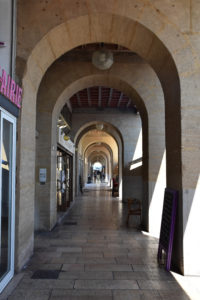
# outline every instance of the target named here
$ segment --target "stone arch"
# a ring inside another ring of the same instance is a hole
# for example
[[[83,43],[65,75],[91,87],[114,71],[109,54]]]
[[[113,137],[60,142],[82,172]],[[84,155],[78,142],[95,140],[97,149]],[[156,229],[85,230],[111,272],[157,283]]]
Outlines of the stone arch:
[[[145,92],[142,98],[139,94],[144,86],[144,81],[141,83],[141,88],[137,80],[137,89],[128,82],[124,81],[124,75],[117,77],[113,75],[110,70],[110,75],[95,74],[90,76],[82,77],[76,81],[72,82],[69,86],[65,88],[54,103],[49,105],[53,107],[52,119],[50,127],[52,132],[54,135],[51,139],[52,143],[51,146],[55,145],[56,137],[55,135],[56,121],[62,107],[70,97],[81,89],[95,85],[104,85],[113,88],[119,89],[130,98],[133,99],[139,111],[142,122],[143,132],[143,166],[143,175],[145,194],[144,192],[143,206],[144,208],[143,225],[145,229],[151,228],[150,224],[155,221],[155,216],[150,220],[148,220],[148,207],[151,200],[154,189],[151,182],[157,181],[156,180],[160,165],[155,163],[155,160],[149,160],[149,156],[151,156],[153,152],[157,151],[156,155],[158,160],[159,156],[163,155],[163,152],[165,147],[164,140],[165,134],[163,130],[165,125],[160,123],[159,128],[160,132],[156,142],[154,131],[158,131],[157,127],[155,127],[156,121],[164,116],[164,109],[163,104],[159,105],[157,101],[164,102],[161,87],[159,91],[160,95],[157,100],[154,94],[151,96],[155,103],[149,104],[150,95]],[[156,211],[162,210],[162,201],[159,205],[160,208],[156,207]],[[150,189],[151,194],[148,195],[149,184],[151,184]],[[43,93],[40,97],[44,104]],[[151,153],[149,154],[149,144],[150,146]],[[154,108],[155,105],[158,105],[157,109]],[[159,147],[161,147],[160,151],[161,153],[158,152]],[[148,91],[148,86],[144,89]],[[39,115],[39,119],[41,119],[42,115]],[[46,114],[45,116],[45,123],[46,121]],[[41,125],[44,129],[43,123]],[[42,107],[40,111],[43,111]],[[160,133],[162,128],[162,134]],[[156,200],[159,201],[160,198]],[[157,231],[159,230],[157,226]]]
[[[23,102],[23,106],[21,116],[20,141],[19,166],[19,187],[20,207],[27,200],[27,190],[23,187],[29,184],[32,195],[29,205],[33,205],[34,193],[34,173],[26,177],[24,171],[27,166],[24,162],[29,161],[28,167],[32,169],[34,165],[34,155],[35,143],[31,147],[27,147],[34,141],[35,131],[35,108],[37,91],[42,78],[48,67],[62,54],[79,45],[94,42],[109,42],[117,43],[126,47],[137,53],[142,57],[146,59],[156,72],[163,88],[166,104],[166,137],[167,159],[167,176],[168,186],[178,189],[181,195],[182,186],[181,169],[181,140],[180,131],[181,127],[180,108],[180,84],[177,69],[172,55],[157,36],[151,31],[144,26],[130,18],[118,15],[96,13],[89,16],[88,15],[75,18],[64,23],[51,30],[47,35],[43,37],[33,50],[27,62],[27,66],[25,75],[23,79],[24,94],[23,99],[29,99],[29,103]],[[27,244],[29,245],[25,254],[17,255],[19,267],[26,260],[33,248],[33,216],[28,216],[26,221],[30,224],[26,229],[30,233]],[[19,223],[17,232],[22,236],[23,231]],[[32,127],[27,129],[26,125],[32,119]],[[19,238],[19,248],[23,248],[23,241]],[[178,256],[182,258],[181,250],[178,244]],[[179,214],[179,225],[182,225],[181,214]],[[174,136],[174,143],[171,143],[171,136],[172,132]],[[145,35],[146,47],[143,46],[144,37]],[[45,53],[44,54],[41,60],[41,53]],[[126,36],[123,32],[127,32]],[[181,203],[179,209],[181,211]],[[182,232],[179,232],[180,237]]]
[[[148,220],[147,216],[148,206],[148,139],[148,128],[147,111],[142,99],[134,88],[126,82],[124,82],[121,78],[117,78],[113,76],[108,77],[104,75],[98,74],[94,75],[84,77],[79,79],[67,86],[64,90],[58,97],[54,104],[47,105],[43,96],[41,95],[39,100],[44,104],[45,108],[41,106],[40,110],[40,114],[38,115],[38,119],[40,122],[40,127],[37,128],[41,136],[41,141],[48,141],[47,146],[44,151],[45,157],[41,157],[41,151],[39,151],[41,160],[40,165],[47,159],[46,153],[50,152],[49,153],[48,158],[50,160],[46,167],[49,168],[50,167],[49,173],[51,174],[50,181],[51,186],[50,189],[50,195],[45,194],[45,196],[43,192],[42,197],[53,199],[55,199],[55,190],[54,188],[56,180],[55,175],[55,163],[56,151],[55,151],[57,143],[56,133],[57,119],[60,113],[61,109],[66,102],[66,99],[68,99],[81,88],[92,86],[95,84],[98,85],[107,85],[109,80],[109,86],[113,88],[118,88],[131,98],[134,98],[134,102],[137,106],[140,112],[144,134],[143,135],[143,140],[144,150],[143,154],[144,162],[143,175],[144,181],[146,185],[146,199],[144,199],[144,205],[146,213],[144,213],[144,227],[148,228]],[[50,220],[50,228],[52,227],[56,219],[56,215]],[[42,203],[45,201],[40,198],[40,194],[37,194],[36,200]],[[76,134],[72,132],[72,137]],[[56,95],[53,95],[52,99]],[[45,110],[47,107],[47,113]],[[50,131],[52,135],[49,134]],[[45,149],[42,147],[43,151]]]
[[[130,98],[134,99],[134,102],[138,107],[142,121],[143,131],[143,153],[144,161],[143,176],[145,183],[146,198],[144,201],[145,210],[148,211],[148,203],[152,202],[152,197],[156,180],[160,166],[158,162],[162,160],[163,152],[161,154],[161,144],[164,152],[165,144],[165,140],[164,123],[160,124],[160,120],[164,117],[164,99],[162,90],[159,82],[154,72],[147,65],[143,63],[138,65],[133,64],[134,72],[126,71],[122,72],[122,67],[120,66],[103,73],[95,69],[87,66],[87,68],[79,63],[77,70],[74,64],[70,66],[68,63],[61,67],[58,63],[58,68],[60,72],[62,68],[69,71],[70,75],[66,77],[65,73],[62,73],[62,82],[56,81],[54,79],[57,72],[57,63],[48,70],[48,76],[46,74],[40,88],[38,96],[38,106],[40,113],[37,120],[45,119],[41,124],[43,132],[46,128],[44,139],[48,136],[48,131],[51,130],[54,135],[51,139],[51,147],[56,147],[56,134],[55,136],[56,121],[62,107],[70,97],[81,89],[95,85],[102,85],[114,88],[119,89]],[[155,219],[155,216],[149,219],[145,218],[144,228],[151,231],[152,225]],[[161,217],[162,203],[159,196],[154,206],[157,212],[160,210]],[[47,119],[47,115],[51,118],[50,114],[53,109],[52,119],[48,126]],[[159,135],[157,135],[158,141],[155,140],[155,133],[158,134],[158,123],[159,125]],[[153,154],[157,161],[155,164],[155,159],[147,159]],[[55,90],[52,89],[52,80],[54,80]],[[140,81],[141,71],[144,79]],[[159,235],[159,224],[156,229]],[[166,184],[163,182],[163,190]],[[148,200],[148,188],[150,192]],[[154,91],[156,86],[156,96]],[[148,146],[150,152],[148,156]],[[136,70],[139,66],[140,70]],[[86,68],[86,72],[82,71]],[[148,173],[149,166],[149,175]]]

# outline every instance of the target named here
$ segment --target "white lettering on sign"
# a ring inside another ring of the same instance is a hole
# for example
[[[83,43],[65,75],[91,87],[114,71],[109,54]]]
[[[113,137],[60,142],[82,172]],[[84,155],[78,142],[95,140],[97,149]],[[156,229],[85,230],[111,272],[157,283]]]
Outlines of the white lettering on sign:
[[[17,85],[15,81],[9,76],[11,75],[7,75],[5,70],[0,67],[0,72],[2,69],[2,75],[0,78],[0,93],[10,100],[13,104],[14,104],[19,108],[21,108],[22,92],[22,88]]]

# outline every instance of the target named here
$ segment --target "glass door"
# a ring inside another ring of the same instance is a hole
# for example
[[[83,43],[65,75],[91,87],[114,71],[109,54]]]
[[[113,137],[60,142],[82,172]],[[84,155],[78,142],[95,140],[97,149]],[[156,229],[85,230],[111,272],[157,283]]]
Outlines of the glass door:
[[[15,211],[15,164],[16,142],[16,119],[5,111],[0,108],[0,293],[11,279],[14,273],[14,247]]]

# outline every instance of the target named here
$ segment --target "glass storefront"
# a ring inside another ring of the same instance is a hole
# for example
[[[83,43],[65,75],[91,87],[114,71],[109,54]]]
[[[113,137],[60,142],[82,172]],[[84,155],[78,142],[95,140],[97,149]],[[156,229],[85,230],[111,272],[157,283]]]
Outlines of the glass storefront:
[[[66,211],[68,207],[69,207],[72,200],[72,156],[71,156],[64,151],[60,149],[58,149],[57,154],[57,210],[60,211]]]
[[[2,109],[0,107],[0,160],[1,164],[0,173],[0,293],[13,276],[14,272],[14,247],[15,211],[15,164],[16,142],[16,119],[11,115]]]

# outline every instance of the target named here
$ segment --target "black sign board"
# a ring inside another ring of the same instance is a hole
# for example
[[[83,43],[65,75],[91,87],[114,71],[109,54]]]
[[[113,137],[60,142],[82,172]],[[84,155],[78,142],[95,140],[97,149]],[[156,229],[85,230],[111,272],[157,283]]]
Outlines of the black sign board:
[[[163,250],[166,254],[166,268],[169,272],[171,264],[171,259],[173,242],[175,223],[176,212],[178,195],[178,191],[166,188],[165,190],[164,201],[162,216],[160,235],[158,251],[158,261],[160,262],[162,258]]]

